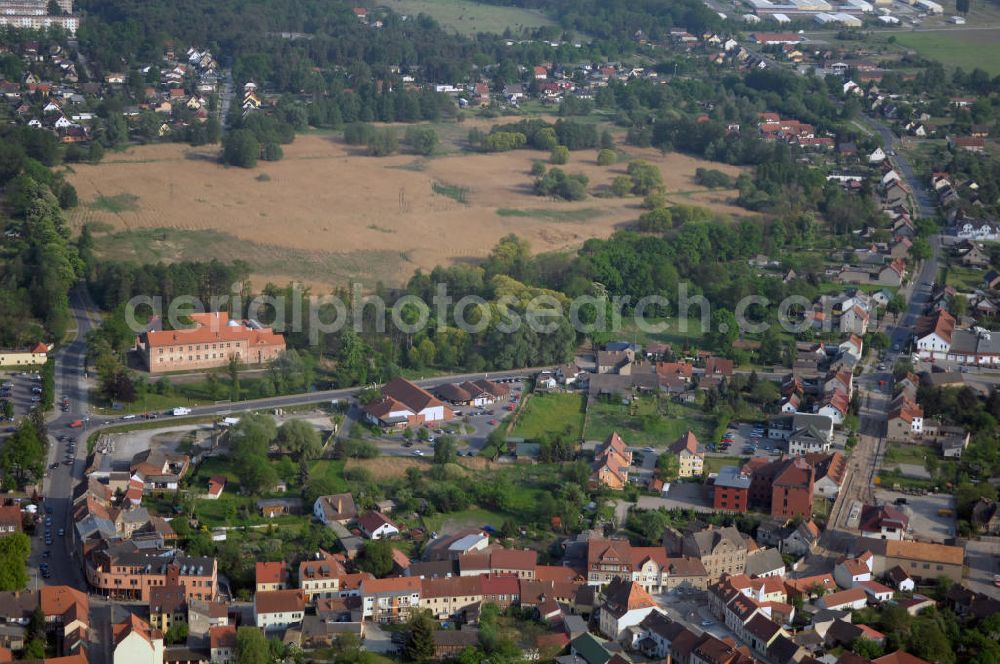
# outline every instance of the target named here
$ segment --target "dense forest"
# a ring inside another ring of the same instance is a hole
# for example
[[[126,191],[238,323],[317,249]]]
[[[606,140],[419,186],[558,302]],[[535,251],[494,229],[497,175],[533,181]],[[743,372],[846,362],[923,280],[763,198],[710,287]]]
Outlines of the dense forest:
[[[66,331],[70,321],[68,300],[71,287],[83,273],[81,253],[71,241],[62,210],[77,204],[75,189],[49,168],[58,164],[62,156],[55,136],[43,131],[24,127],[0,129],[0,187],[5,193],[5,205],[13,217],[3,223],[4,240],[0,254],[0,347],[17,347],[41,340],[59,340]]]

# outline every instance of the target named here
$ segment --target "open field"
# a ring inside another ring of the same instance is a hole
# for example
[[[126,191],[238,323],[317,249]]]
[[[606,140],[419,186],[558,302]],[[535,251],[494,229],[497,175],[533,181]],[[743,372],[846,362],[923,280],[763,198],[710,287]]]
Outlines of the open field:
[[[706,442],[711,440],[713,426],[696,406],[664,402],[659,405],[656,396],[643,396],[633,399],[627,406],[619,401],[615,402],[599,399],[590,404],[588,411],[588,421],[585,436],[587,440],[604,441],[615,431],[631,446],[649,446],[660,448],[670,445],[689,430],[693,431],[700,441]]]
[[[992,75],[1000,75],[1000,58],[987,56],[988,53],[996,53],[1000,46],[1000,27],[988,29],[952,29],[936,31],[912,32],[894,32],[897,44],[916,50],[922,56],[939,61],[946,65],[961,67],[968,72],[977,67],[986,71]]]
[[[511,435],[518,438],[537,439],[543,436],[566,433],[568,440],[578,440],[582,433],[584,414],[584,396],[578,393],[533,394],[526,404],[518,422]]]
[[[263,162],[254,170],[221,167],[216,161],[217,148],[166,144],[137,147],[112,155],[100,165],[77,164],[67,177],[78,190],[81,204],[70,219],[74,227],[97,222],[97,250],[107,258],[149,262],[209,259],[244,259],[252,266],[255,285],[299,281],[323,291],[356,280],[369,287],[380,281],[392,286],[405,282],[416,269],[484,258],[502,236],[513,232],[527,239],[535,252],[573,249],[592,237],[605,237],[634,221],[642,212],[639,198],[592,197],[580,202],[555,201],[532,194],[531,162],[549,155],[528,149],[498,154],[452,153],[426,160],[407,154],[375,159],[343,143],[337,135],[315,133],[299,136],[279,162]],[[659,165],[668,192],[683,192],[683,202],[703,205],[723,214],[748,215],[745,211],[730,204],[734,191],[708,191],[693,183],[695,168],[709,166],[736,175],[739,169],[676,154],[661,155],[657,150],[628,147],[630,155]],[[614,177],[625,173],[626,162],[603,168],[596,163],[596,149],[574,152],[565,170],[589,176],[591,192],[606,189]],[[259,173],[267,173],[271,181],[258,181]],[[464,123],[463,133],[476,123]]]
[[[398,13],[411,15],[423,13],[432,17],[444,27],[463,34],[472,35],[481,32],[503,33],[508,27],[516,33],[522,30],[554,25],[556,24],[539,11],[525,8],[496,6],[465,0],[387,0],[386,5]]]

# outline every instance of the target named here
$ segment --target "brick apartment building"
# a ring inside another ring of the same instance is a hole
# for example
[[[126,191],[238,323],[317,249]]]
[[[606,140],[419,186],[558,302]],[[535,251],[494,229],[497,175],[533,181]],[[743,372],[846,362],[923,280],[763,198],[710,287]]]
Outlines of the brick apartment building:
[[[189,315],[195,327],[178,330],[150,330],[138,336],[136,346],[143,358],[151,374],[176,371],[202,370],[227,366],[232,356],[247,365],[262,365],[286,350],[284,336],[254,321],[242,321],[230,320],[227,312],[212,312]]]
[[[217,562],[215,558],[175,555],[172,559],[163,557],[163,550],[116,552],[111,549],[92,553],[87,559],[85,569],[88,583],[99,593],[111,597],[140,600],[149,603],[151,587],[170,585],[182,585],[185,590],[186,599],[213,600],[217,593]]]
[[[753,458],[743,466],[742,472],[749,475],[751,479],[748,498],[750,507],[769,510],[772,517],[778,519],[788,519],[800,516],[811,518],[813,503],[813,493],[815,481],[815,471],[808,461],[801,457],[772,461],[766,458]]]
[[[713,506],[716,511],[746,512],[748,508],[750,486],[752,481],[750,476],[743,473],[734,466],[726,466],[721,468],[715,480],[713,495]]]

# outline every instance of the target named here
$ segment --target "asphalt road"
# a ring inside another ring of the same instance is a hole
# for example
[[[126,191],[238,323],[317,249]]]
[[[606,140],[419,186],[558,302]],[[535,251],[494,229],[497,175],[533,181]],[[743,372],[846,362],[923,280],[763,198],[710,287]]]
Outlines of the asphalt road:
[[[49,447],[47,466],[58,464],[55,468],[48,470],[43,482],[46,510],[52,510],[51,546],[45,544],[45,527],[40,527],[32,543],[32,552],[29,563],[36,574],[41,562],[47,562],[51,572],[50,578],[44,580],[39,572],[39,583],[66,584],[82,589],[86,588],[80,563],[75,559],[71,542],[71,506],[73,487],[82,479],[86,453],[85,437],[77,431],[66,428],[72,421],[86,416],[87,392],[83,378],[86,349],[85,335],[99,323],[97,316],[87,309],[86,293],[78,290],[71,293],[71,305],[77,331],[76,339],[56,352],[56,399],[61,400],[64,396],[70,400],[69,410],[52,416],[48,419]],[[67,459],[67,443],[58,441],[56,436],[67,435],[77,438],[75,455]],[[60,528],[64,529],[65,535],[57,535]],[[47,549],[49,557],[42,557]]]
[[[892,367],[899,358],[909,356],[908,348],[913,337],[913,331],[918,318],[922,316],[931,296],[932,284],[937,276],[942,239],[937,235],[929,238],[933,254],[922,263],[907,286],[900,291],[907,300],[907,308],[885,330],[892,343],[885,357],[886,371],[865,372],[856,382],[856,389],[861,390],[862,406],[860,411],[858,444],[850,456],[845,482],[832,508],[826,545],[830,549],[836,548],[836,540],[855,530],[859,504],[874,502],[873,482],[885,451],[885,436],[890,396]],[[912,190],[921,217],[930,218],[936,215],[934,203],[922,181],[917,177],[906,157],[897,151],[899,140],[892,131],[877,119],[865,118],[866,122],[882,136],[886,151],[892,153],[891,161]]]

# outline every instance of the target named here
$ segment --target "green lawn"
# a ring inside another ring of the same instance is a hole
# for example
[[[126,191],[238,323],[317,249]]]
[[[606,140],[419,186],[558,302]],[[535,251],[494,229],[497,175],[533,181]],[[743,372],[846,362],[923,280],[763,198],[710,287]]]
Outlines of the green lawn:
[[[723,466],[733,466],[740,467],[746,462],[746,458],[731,456],[724,457],[712,456],[706,456],[704,464],[705,473],[718,473]]]
[[[685,320],[674,318],[660,318],[648,317],[644,319],[642,328],[630,317],[623,316],[620,329],[612,331],[601,336],[606,340],[625,340],[645,346],[652,342],[668,343],[676,347],[675,352],[688,345],[704,345],[702,338],[703,334],[700,317],[692,317]],[[698,313],[697,307],[693,307],[690,313]]]
[[[983,287],[984,271],[972,268],[966,268],[958,266],[951,266],[947,268],[947,285],[952,286],[961,292],[970,292]]]
[[[310,468],[310,478],[315,478],[324,477],[330,480],[336,488],[336,492],[346,492],[348,489],[346,481],[344,478],[344,461],[340,460],[329,460],[321,459],[313,462]]]
[[[585,399],[584,395],[573,393],[537,393],[529,398],[511,435],[518,438],[537,439],[547,435],[564,434],[571,440],[579,440],[582,436],[584,417]]]
[[[993,29],[971,30],[953,29],[929,32],[894,32],[897,44],[918,51],[922,56],[939,61],[947,65],[964,68],[967,72],[977,68],[983,69],[992,75],[1000,75],[1000,58],[994,57],[1000,45],[1000,28]]]
[[[431,531],[440,531],[446,523],[453,529],[464,527],[480,527],[487,524],[499,529],[504,521],[513,516],[500,512],[496,512],[479,508],[471,508],[463,511],[448,513],[440,513],[423,517],[425,527]]]
[[[90,392],[90,402],[93,406],[94,414],[110,415],[141,414],[148,412],[161,414],[178,406],[185,406],[190,407],[208,404],[213,402],[205,399],[193,399],[180,394],[168,395],[163,395],[152,393],[141,395],[133,403],[121,403],[122,408],[118,410],[112,409],[110,403],[99,394],[95,389]]]
[[[640,446],[665,447],[690,430],[704,443],[710,442],[713,425],[697,407],[670,402],[652,395],[643,395],[626,405],[618,401],[597,400],[590,405],[585,439],[603,441],[613,432],[617,432],[629,445]]]
[[[902,463],[923,466],[927,455],[932,455],[937,456],[937,451],[931,448],[919,445],[890,444],[887,449],[885,456],[885,463]]]
[[[503,33],[508,27],[516,33],[522,30],[554,25],[552,21],[537,10],[514,7],[507,7],[464,0],[391,0],[386,4],[395,12],[413,15],[424,13],[431,16],[446,28],[462,34],[473,35],[479,32]]]

